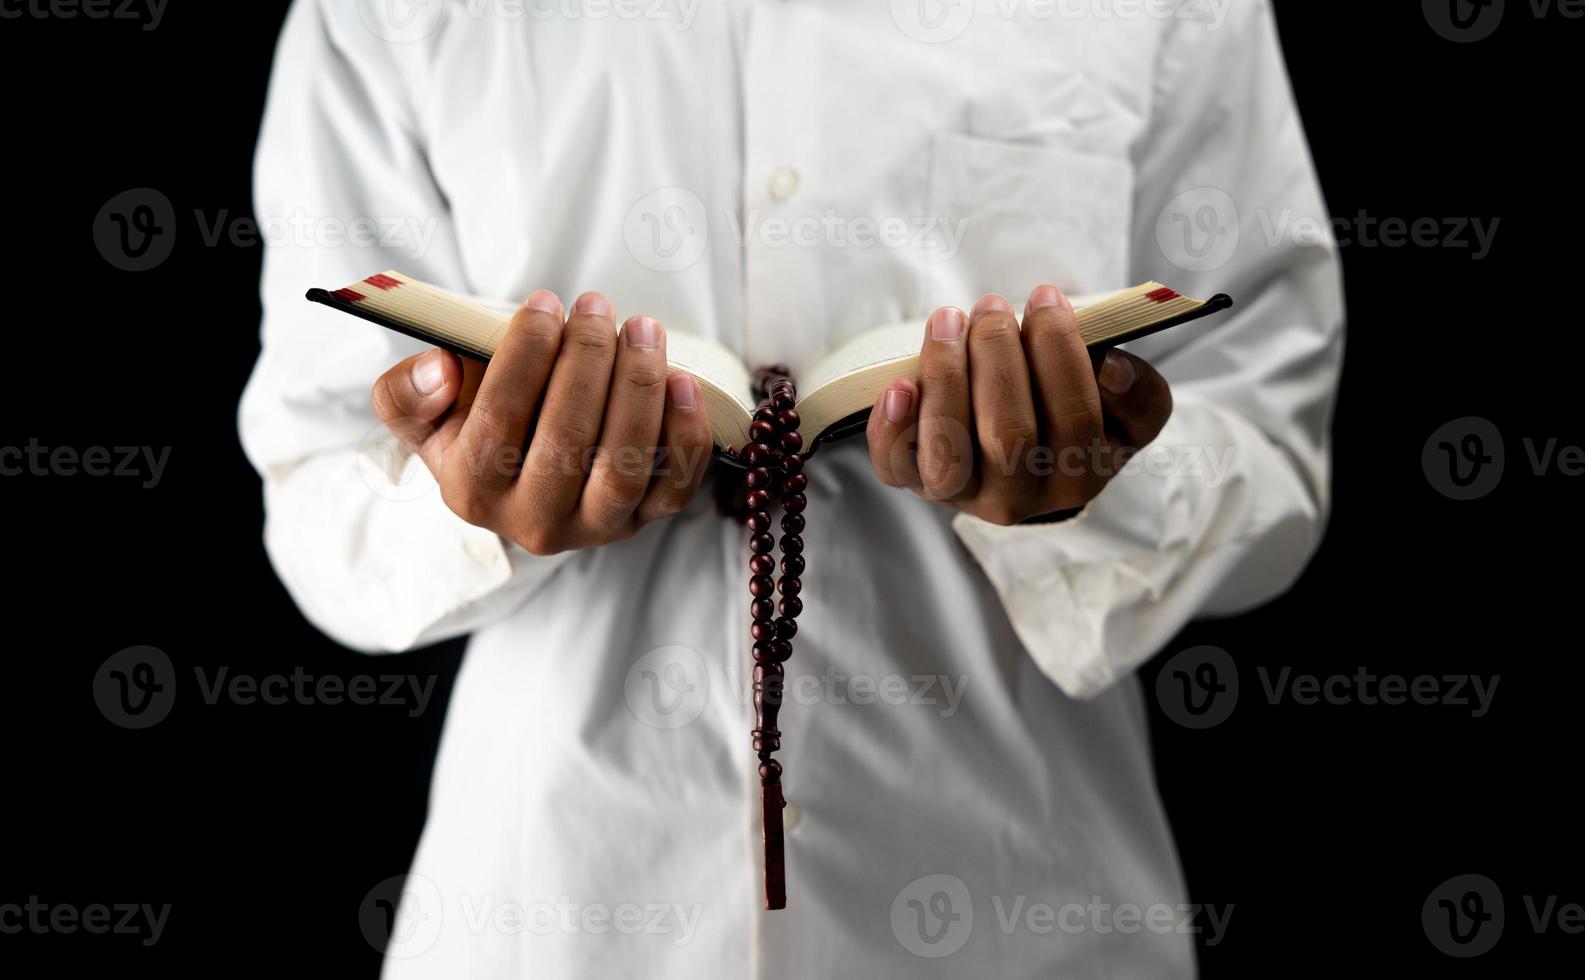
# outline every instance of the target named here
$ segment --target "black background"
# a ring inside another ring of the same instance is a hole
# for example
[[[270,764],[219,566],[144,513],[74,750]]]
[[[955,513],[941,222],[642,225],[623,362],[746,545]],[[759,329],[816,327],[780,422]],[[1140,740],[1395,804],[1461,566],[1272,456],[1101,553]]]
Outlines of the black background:
[[[380,661],[341,650],[302,621],[262,553],[260,489],[235,437],[235,405],[256,353],[258,247],[205,246],[191,216],[249,215],[251,158],[282,1],[205,4],[176,0],[153,32],[132,21],[0,19],[6,143],[3,254],[10,323],[0,445],[173,447],[158,487],[116,478],[3,476],[11,632],[0,689],[5,761],[0,902],[171,904],[160,943],[113,935],[0,935],[0,963],[40,976],[111,964],[129,976],[202,968],[231,975],[376,975],[378,954],[359,929],[358,906],[374,884],[404,871],[421,826],[430,764],[460,643]],[[1523,438],[1580,445],[1578,286],[1572,121],[1585,23],[1513,3],[1494,37],[1456,45],[1430,30],[1420,4],[1289,4],[1278,10],[1292,75],[1333,215],[1501,221],[1491,254],[1477,261],[1470,248],[1346,247],[1349,348],[1336,427],[1335,509],[1324,548],[1290,595],[1240,619],[1195,624],[1167,652],[1214,643],[1238,661],[1241,696],[1229,721],[1203,732],[1181,727],[1154,706],[1160,777],[1195,900],[1235,908],[1223,941],[1200,951],[1205,975],[1333,975],[1357,967],[1493,977],[1557,956],[1579,961],[1585,936],[1532,928],[1524,897],[1585,903],[1578,790],[1579,478],[1531,472]],[[301,665],[317,676],[406,672],[439,678],[431,710],[413,719],[406,707],[204,704],[191,668],[265,676]],[[1268,703],[1257,670],[1350,675],[1363,665],[1377,675],[1501,675],[1489,714],[1474,719],[1468,706]],[[147,731],[117,728],[95,707],[93,679],[108,655],[140,643],[164,649],[183,676],[171,716]],[[158,189],[172,200],[182,228],[169,261],[142,274],[112,268],[89,232],[106,200],[138,186]],[[1492,953],[1461,960],[1439,953],[1421,926],[1421,907],[1439,883],[1466,872],[1490,876],[1507,902],[1503,936]],[[1492,493],[1471,502],[1441,496],[1422,470],[1422,448],[1435,429],[1464,415],[1490,419],[1507,443],[1507,474]]]

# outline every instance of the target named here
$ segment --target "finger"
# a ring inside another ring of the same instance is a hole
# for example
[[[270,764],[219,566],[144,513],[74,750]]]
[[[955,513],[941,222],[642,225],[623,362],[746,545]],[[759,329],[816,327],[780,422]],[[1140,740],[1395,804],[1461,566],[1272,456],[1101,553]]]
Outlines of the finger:
[[[1012,523],[1038,510],[1039,479],[1029,464],[1038,436],[1032,390],[1018,323],[1008,302],[995,294],[984,296],[972,311],[969,332],[970,381],[975,431],[979,446],[981,488],[976,496],[978,515],[1002,523]]]
[[[1099,373],[1098,382],[1101,400],[1113,441],[1119,448],[1136,451],[1152,442],[1161,432],[1171,415],[1173,404],[1170,386],[1164,377],[1146,361],[1126,352],[1111,349],[1106,354]]]
[[[666,389],[665,334],[660,324],[649,316],[637,316],[624,323],[621,333],[600,435],[588,480],[579,503],[579,521],[607,541],[630,523],[649,486],[663,420]]]
[[[1053,450],[1061,473],[1073,478],[1047,482],[1047,498],[1042,502],[1052,509],[1076,506],[1093,497],[1105,479],[1090,462],[1103,446],[1105,433],[1101,402],[1091,357],[1079,331],[1071,303],[1055,286],[1041,285],[1030,294],[1022,327],[1024,350],[1029,365],[1042,441]]]
[[[590,291],[578,297],[562,331],[562,340],[514,496],[523,515],[535,529],[566,528],[575,514],[584,482],[588,457],[599,436],[617,343],[613,306],[602,295]]]
[[[562,305],[556,296],[545,289],[534,292],[515,313],[480,382],[447,461],[442,488],[455,496],[474,495],[476,504],[493,504],[505,493],[518,472],[539,401],[553,365],[560,342]]]
[[[666,404],[661,437],[662,452],[647,492],[635,514],[640,525],[674,513],[686,507],[696,492],[708,467],[713,447],[713,441],[706,410],[699,396],[698,382],[690,374],[678,371],[667,377]]]
[[[437,456],[445,444],[436,438],[441,420],[456,403],[463,387],[463,366],[460,358],[444,350],[436,349],[403,360],[388,370],[376,380],[371,393],[373,408],[380,421],[407,446],[423,455],[429,443],[436,441],[428,450]]]
[[[916,460],[921,495],[929,500],[948,501],[973,496],[978,488],[972,432],[972,400],[969,375],[968,318],[960,309],[946,307],[936,310],[927,321],[926,336],[921,349]]]
[[[918,387],[910,380],[898,379],[893,381],[880,393],[869,417],[866,434],[872,468],[881,482],[887,486],[912,489],[920,487],[920,478],[915,459],[913,443],[918,433],[917,427],[919,398]]]

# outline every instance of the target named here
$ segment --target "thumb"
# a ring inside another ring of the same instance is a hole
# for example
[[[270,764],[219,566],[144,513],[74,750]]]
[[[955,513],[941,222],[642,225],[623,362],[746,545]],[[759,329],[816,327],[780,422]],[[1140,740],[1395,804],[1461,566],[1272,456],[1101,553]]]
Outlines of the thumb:
[[[444,350],[437,349],[403,360],[391,368],[374,383],[372,394],[373,407],[379,419],[410,448],[423,452],[426,443],[436,431],[436,422],[457,402],[463,386],[463,369],[460,358]]]
[[[1136,450],[1147,445],[1157,437],[1170,417],[1173,405],[1170,387],[1166,379],[1147,362],[1129,353],[1117,350],[1108,350],[1100,365],[1097,380],[1108,431],[1121,447]]]

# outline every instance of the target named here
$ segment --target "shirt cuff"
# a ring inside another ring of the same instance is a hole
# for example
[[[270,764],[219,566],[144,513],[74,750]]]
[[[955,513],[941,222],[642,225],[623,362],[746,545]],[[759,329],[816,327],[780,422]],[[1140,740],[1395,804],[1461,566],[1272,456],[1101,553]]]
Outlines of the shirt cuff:
[[[1115,682],[1124,670],[1107,653],[1108,625],[1116,611],[1160,601],[1188,549],[1189,504],[1161,462],[1165,451],[1148,448],[1136,457],[1134,469],[1124,468],[1079,514],[1059,523],[1000,526],[964,513],[953,518],[953,529],[994,586],[1017,636],[1041,670],[1071,697],[1090,698]]]

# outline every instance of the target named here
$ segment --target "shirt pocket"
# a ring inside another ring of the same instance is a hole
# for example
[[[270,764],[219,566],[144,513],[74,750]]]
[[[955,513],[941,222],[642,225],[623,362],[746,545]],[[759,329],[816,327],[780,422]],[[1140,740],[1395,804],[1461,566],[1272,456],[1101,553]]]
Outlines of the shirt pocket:
[[[947,248],[940,271],[948,292],[970,302],[984,292],[1001,292],[1018,303],[1035,285],[1049,282],[1070,293],[1093,293],[1127,287],[1134,176],[1132,165],[1124,158],[1077,151],[1053,144],[1014,143],[941,131],[934,136],[928,191],[929,208],[955,246]]]

